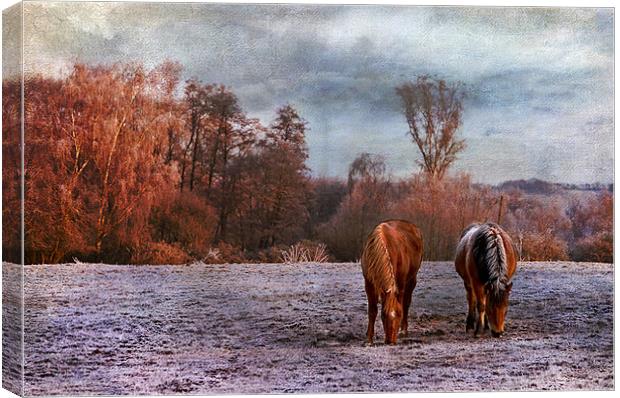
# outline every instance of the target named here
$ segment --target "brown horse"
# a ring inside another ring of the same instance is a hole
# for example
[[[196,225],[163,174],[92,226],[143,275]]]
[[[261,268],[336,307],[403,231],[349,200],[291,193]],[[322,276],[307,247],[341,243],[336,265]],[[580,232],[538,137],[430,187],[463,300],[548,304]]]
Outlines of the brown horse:
[[[382,302],[381,316],[385,334],[385,344],[396,344],[399,328],[406,336],[408,325],[407,318],[413,292],[417,281],[416,276],[421,264],[423,247],[423,243],[420,231],[416,226],[408,222],[399,220],[389,220],[380,224],[370,233],[364,248],[361,261],[362,270],[365,281],[365,289],[368,300],[368,316],[367,345],[373,345],[375,319],[377,315],[377,303]]]
[[[457,248],[455,263],[456,270],[463,280],[467,294],[468,308],[468,314],[466,320],[466,332],[475,327],[474,336],[478,336],[482,329],[490,327],[493,337],[500,337],[504,332],[509,296],[512,286],[511,279],[516,270],[516,251],[511,239],[503,229],[493,222],[484,224],[472,224],[464,230]]]

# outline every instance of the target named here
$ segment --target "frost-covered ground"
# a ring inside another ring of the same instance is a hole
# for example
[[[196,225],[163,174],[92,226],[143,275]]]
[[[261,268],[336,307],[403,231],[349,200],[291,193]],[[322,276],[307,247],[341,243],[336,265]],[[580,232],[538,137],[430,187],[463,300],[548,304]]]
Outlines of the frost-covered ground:
[[[25,391],[26,395],[179,394],[298,392],[529,390],[556,389],[613,389],[613,265],[605,264],[565,263],[521,263],[515,278],[505,337],[496,339],[486,336],[476,339],[465,334],[465,291],[451,263],[424,262],[414,294],[409,337],[395,346],[363,347],[367,305],[358,264],[141,266],[81,265],[26,266],[25,282]],[[16,266],[4,264],[5,277],[16,272]],[[376,324],[378,341],[384,337],[380,321]]]

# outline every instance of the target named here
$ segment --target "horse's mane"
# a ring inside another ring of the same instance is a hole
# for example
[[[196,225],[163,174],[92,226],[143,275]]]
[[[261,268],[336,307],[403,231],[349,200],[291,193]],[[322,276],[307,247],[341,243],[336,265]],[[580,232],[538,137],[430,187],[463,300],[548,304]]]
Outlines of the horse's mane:
[[[390,292],[397,293],[397,288],[395,280],[394,272],[384,235],[383,227],[379,224],[372,232],[369,236],[363,254],[361,263],[363,273],[366,279],[372,282],[379,294],[382,292]]]
[[[507,265],[506,254],[503,240],[500,233],[500,227],[496,224],[492,223],[480,224],[479,228],[474,232],[472,250],[481,282],[487,287],[492,295],[498,298],[501,298],[508,282],[507,277]]]
[[[461,239],[461,240],[466,236],[469,231],[480,226],[480,224],[476,223],[472,223],[463,230],[461,234],[459,239]]]
[[[469,237],[470,232],[475,232],[475,228],[476,229],[481,225],[476,223],[472,223],[467,227],[463,230],[460,236],[458,245],[457,246],[457,253],[458,253],[464,250],[468,247]]]

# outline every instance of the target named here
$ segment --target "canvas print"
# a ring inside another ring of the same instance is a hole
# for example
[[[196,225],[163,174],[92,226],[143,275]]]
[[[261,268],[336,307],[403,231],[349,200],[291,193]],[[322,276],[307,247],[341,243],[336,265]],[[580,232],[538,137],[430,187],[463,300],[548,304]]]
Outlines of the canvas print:
[[[433,7],[428,6],[25,1],[3,10],[2,159],[2,387],[25,396],[296,393],[614,390],[613,283],[614,12],[613,8]]]

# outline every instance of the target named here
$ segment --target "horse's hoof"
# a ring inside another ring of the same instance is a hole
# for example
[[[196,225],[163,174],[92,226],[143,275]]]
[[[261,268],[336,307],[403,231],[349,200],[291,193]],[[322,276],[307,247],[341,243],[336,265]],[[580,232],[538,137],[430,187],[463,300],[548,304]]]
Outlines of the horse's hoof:
[[[365,342],[364,345],[364,347],[374,347],[375,345],[374,343],[370,342]]]
[[[474,329],[475,325],[475,321],[474,317],[472,317],[468,316],[466,319],[466,332],[468,332],[473,329]]]

